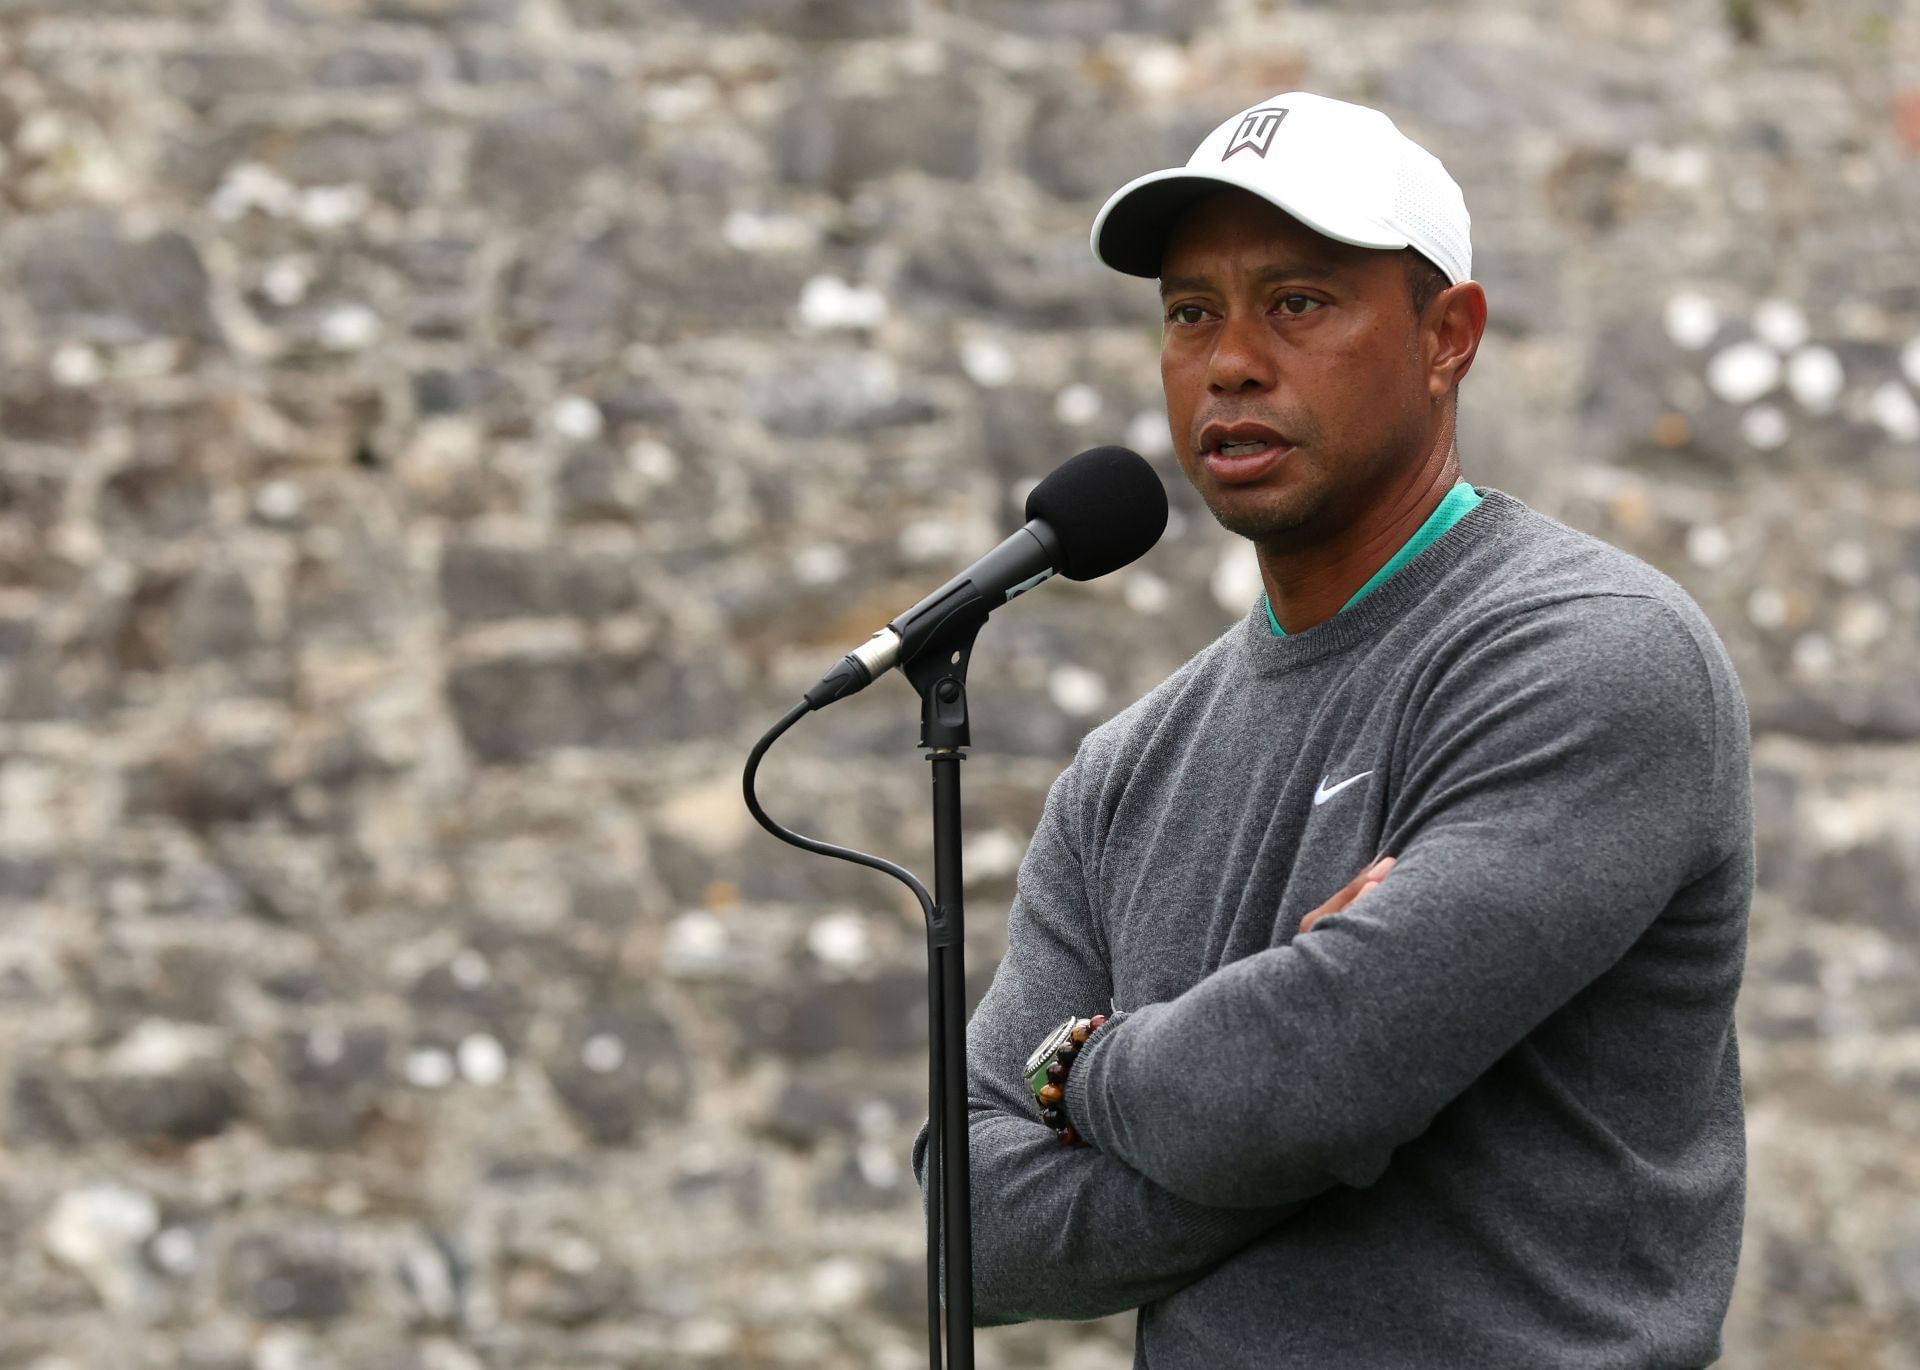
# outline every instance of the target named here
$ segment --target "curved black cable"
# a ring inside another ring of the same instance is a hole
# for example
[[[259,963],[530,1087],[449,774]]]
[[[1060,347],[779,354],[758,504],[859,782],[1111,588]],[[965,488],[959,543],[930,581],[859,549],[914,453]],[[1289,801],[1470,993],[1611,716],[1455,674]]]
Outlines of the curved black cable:
[[[754,787],[759,764],[773,743],[815,706],[804,698],[766,732],[750,751],[743,774],[743,790],[747,808],[758,823],[778,840],[814,853],[863,865],[892,876],[911,889],[921,906],[929,935],[930,1063],[928,1145],[926,1160],[928,1319],[931,1370],[941,1370],[941,1222],[944,1211],[943,1176],[941,1166],[943,1045],[940,1033],[942,990],[938,948],[931,942],[935,913],[934,900],[921,882],[906,869],[882,858],[793,832],[772,819],[759,804]]]
[[[755,776],[761,759],[773,743],[812,707],[804,700],[796,705],[757,742],[749,755],[743,777],[745,801],[749,811],[760,825],[781,841],[818,854],[845,860],[881,871],[902,882],[912,891],[920,904],[930,930],[935,918],[934,900],[924,886],[905,868],[879,857],[805,836],[788,830],[770,817],[759,804],[754,789]]]

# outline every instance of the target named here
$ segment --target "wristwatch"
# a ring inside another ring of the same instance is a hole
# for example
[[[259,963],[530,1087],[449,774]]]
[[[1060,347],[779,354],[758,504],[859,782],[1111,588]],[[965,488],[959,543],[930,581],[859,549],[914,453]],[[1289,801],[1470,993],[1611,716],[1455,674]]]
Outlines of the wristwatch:
[[[1028,1059],[1022,1073],[1039,1106],[1041,1120],[1067,1145],[1082,1144],[1065,1111],[1065,1089],[1069,1070],[1082,1045],[1107,1020],[1104,1014],[1089,1018],[1069,1017],[1045,1036]]]

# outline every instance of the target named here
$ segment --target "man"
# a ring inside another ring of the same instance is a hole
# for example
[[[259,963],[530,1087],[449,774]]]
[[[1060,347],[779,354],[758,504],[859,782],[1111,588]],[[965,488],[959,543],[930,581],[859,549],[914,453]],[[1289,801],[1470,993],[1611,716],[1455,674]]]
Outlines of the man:
[[[1184,167],[1139,178],[1110,199],[1094,226],[1094,252],[1115,269],[1159,279],[1165,313],[1162,372],[1177,459],[1220,523],[1255,543],[1267,594],[1246,618],[1132,707],[1090,734],[1054,787],[1021,869],[1007,955],[968,1029],[976,1305],[982,1323],[1139,1312],[1136,1365],[1157,1370],[1703,1366],[1717,1357],[1741,1231],[1745,1160],[1733,1016],[1752,880],[1747,722],[1737,682],[1715,633],[1682,590],[1651,568],[1496,491],[1459,483],[1454,390],[1473,362],[1488,306],[1470,274],[1469,217],[1453,179],[1377,111],[1292,92],[1221,123]],[[1076,1046],[1048,1038],[1062,1018],[1110,1015]]]

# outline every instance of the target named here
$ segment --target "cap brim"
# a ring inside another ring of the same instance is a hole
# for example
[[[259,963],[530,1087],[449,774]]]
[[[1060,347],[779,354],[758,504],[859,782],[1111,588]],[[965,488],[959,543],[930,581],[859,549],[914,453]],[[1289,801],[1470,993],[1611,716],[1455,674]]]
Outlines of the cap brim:
[[[1264,199],[1318,233],[1341,242],[1368,248],[1393,249],[1409,247],[1408,238],[1372,223],[1342,223],[1291,196],[1279,195],[1229,176],[1195,172],[1185,167],[1150,173],[1133,180],[1111,196],[1094,221],[1090,237],[1091,250],[1100,261],[1119,272],[1150,279],[1159,278],[1166,241],[1179,217],[1198,201],[1224,188],[1240,189]]]

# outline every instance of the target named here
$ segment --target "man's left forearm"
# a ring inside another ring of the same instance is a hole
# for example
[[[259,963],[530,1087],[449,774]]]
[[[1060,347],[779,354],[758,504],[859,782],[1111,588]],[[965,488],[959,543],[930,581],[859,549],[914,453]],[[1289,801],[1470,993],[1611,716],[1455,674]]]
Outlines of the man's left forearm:
[[[1287,1209],[1217,1209],[1196,1205],[1166,1192],[1117,1160],[1082,1149],[1063,1147],[1035,1120],[976,1106],[969,1123],[972,1184],[973,1289],[976,1323],[987,1326],[1037,1319],[1087,1320],[1135,1308],[1179,1292],[1286,1217]],[[913,1152],[915,1170],[924,1187],[927,1135],[924,1127]]]
[[[1543,900],[1495,886],[1485,872],[1499,867],[1434,858],[1405,856],[1375,892],[1293,942],[1226,965],[1174,1000],[1141,1008],[1097,1034],[1072,1066],[1065,1103],[1083,1138],[1183,1199],[1226,1207],[1292,1203],[1339,1184],[1362,1187],[1380,1176],[1394,1148],[1420,1134],[1438,1112],[1545,1018],[1621,955],[1665,900],[1656,893],[1588,904],[1569,897],[1570,922],[1584,931],[1582,940],[1543,938],[1536,910]],[[1479,872],[1463,879],[1442,870]]]

